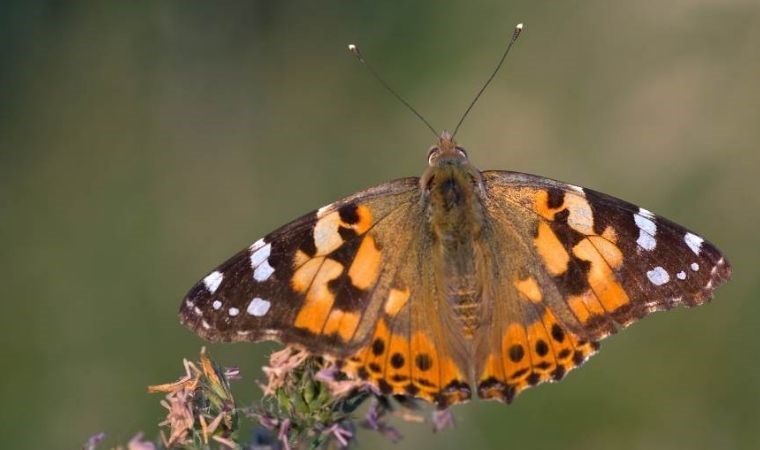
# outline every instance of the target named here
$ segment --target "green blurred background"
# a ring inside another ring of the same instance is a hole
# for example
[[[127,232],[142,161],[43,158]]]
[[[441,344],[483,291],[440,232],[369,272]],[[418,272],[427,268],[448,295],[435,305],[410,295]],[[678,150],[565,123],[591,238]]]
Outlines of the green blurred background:
[[[215,265],[270,230],[307,211],[365,187],[398,177],[421,174],[432,135],[375,82],[345,51],[346,43],[359,42],[373,65],[437,127],[452,127],[496,62],[516,22],[525,22],[525,30],[502,72],[460,131],[459,140],[478,167],[530,172],[585,185],[643,205],[692,228],[721,246],[735,267],[733,279],[709,306],[657,315],[604,342],[602,352],[561,383],[529,390],[511,406],[476,401],[454,409],[459,426],[434,436],[426,426],[401,426],[407,438],[394,448],[486,448],[669,449],[758,448],[760,274],[758,228],[760,217],[760,4],[756,0],[526,1],[502,2],[272,2],[3,2],[0,8],[0,214],[2,306],[0,334],[2,349],[0,444],[2,448],[76,448],[95,431],[108,432],[107,448],[144,429],[153,438],[164,411],[145,386],[177,378],[183,357],[196,357],[202,341],[177,323],[177,308],[186,290]],[[222,363],[241,365],[245,379],[235,387],[240,400],[253,400],[262,362],[274,345],[211,345],[212,354]],[[364,432],[362,449],[391,443]]]

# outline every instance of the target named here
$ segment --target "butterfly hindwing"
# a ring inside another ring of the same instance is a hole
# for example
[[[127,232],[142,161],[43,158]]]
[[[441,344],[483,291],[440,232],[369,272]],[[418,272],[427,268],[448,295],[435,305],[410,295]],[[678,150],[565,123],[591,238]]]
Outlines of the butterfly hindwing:
[[[627,202],[593,191],[535,176],[511,172],[487,171],[482,173],[486,192],[487,225],[481,241],[490,271],[482,276],[489,281],[483,298],[495,324],[480,336],[476,358],[479,394],[483,397],[510,400],[523,389],[544,381],[558,380],[597,350],[599,340],[651,312],[671,308],[679,304],[697,305],[709,300],[713,289],[730,275],[730,265],[712,244],[678,225]]]
[[[388,269],[389,288],[383,296],[383,307],[372,336],[365,345],[348,358],[339,363],[343,371],[350,376],[368,381],[377,387],[384,394],[411,396],[421,398],[435,403],[440,407],[466,400],[470,398],[467,356],[462,348],[461,332],[450,322],[453,315],[450,305],[443,301],[446,280],[441,276],[436,263],[434,245],[424,210],[411,210],[414,219],[407,222],[402,233],[397,233],[395,244],[399,258],[392,258],[393,266]]]

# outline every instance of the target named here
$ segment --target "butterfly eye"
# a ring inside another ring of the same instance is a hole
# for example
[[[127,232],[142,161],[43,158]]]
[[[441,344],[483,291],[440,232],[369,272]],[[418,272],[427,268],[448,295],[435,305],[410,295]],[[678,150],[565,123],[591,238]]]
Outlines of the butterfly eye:
[[[458,147],[457,145],[456,150],[466,159],[468,156],[466,150],[461,147]]]
[[[432,159],[434,155],[438,153],[439,150],[438,147],[431,147],[428,153],[428,160],[429,164],[432,164]]]

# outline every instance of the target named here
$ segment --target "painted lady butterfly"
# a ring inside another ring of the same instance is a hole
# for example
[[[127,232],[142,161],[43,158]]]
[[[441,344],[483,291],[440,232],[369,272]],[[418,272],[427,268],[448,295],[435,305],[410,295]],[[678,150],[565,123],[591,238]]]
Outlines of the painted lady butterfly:
[[[716,287],[730,277],[730,265],[714,245],[680,226],[634,205],[599,192],[533,175],[504,171],[480,171],[470,164],[465,151],[445,131],[428,154],[429,166],[420,178],[405,178],[374,187],[316,210],[265,236],[211,272],[192,288],[180,307],[181,322],[211,341],[247,341],[276,340],[330,358],[349,376],[367,380],[384,393],[413,396],[437,403],[441,407],[470,399],[473,385],[479,397],[510,402],[519,392],[538,383],[558,380],[598,350],[599,340],[651,313],[679,305],[696,306],[708,301]]]

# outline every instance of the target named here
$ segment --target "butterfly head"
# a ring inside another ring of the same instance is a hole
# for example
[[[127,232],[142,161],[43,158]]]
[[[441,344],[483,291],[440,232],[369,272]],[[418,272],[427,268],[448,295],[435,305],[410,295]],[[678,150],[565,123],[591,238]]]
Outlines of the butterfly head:
[[[458,146],[449,132],[445,131],[439,137],[438,144],[430,148],[428,155],[428,162],[430,167],[439,167],[447,165],[464,165],[468,163],[467,152],[463,148]]]

